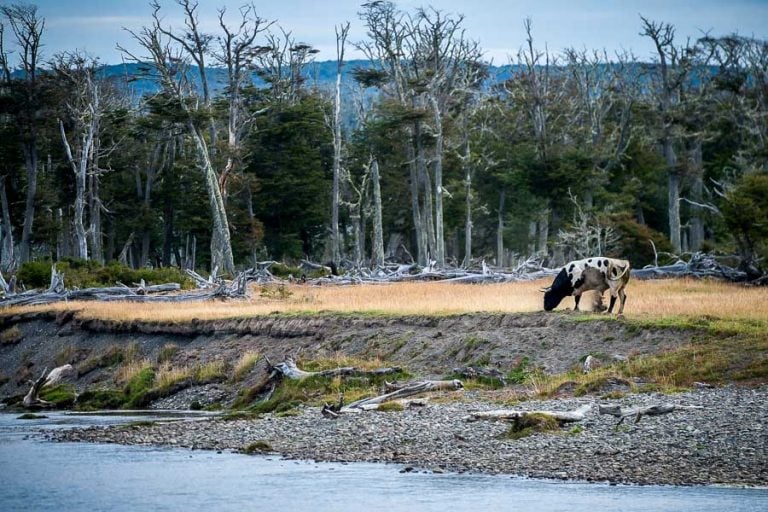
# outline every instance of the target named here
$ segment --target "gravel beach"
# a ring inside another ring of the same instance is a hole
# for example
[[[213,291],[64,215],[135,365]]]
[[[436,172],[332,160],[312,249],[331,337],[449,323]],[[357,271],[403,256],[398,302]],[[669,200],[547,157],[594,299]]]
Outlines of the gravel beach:
[[[269,413],[256,419],[198,421],[72,430],[49,434],[56,441],[79,441],[180,447],[192,449],[241,450],[255,442],[286,458],[344,462],[362,461],[402,464],[401,471],[466,472],[514,475],[541,478],[639,484],[768,486],[768,386],[753,388],[728,386],[714,389],[700,389],[673,395],[637,394],[610,401],[589,397],[525,401],[514,408],[526,410],[572,410],[584,404],[594,404],[584,421],[564,426],[559,432],[541,433],[516,440],[502,438],[509,424],[483,421],[469,422],[464,418],[473,411],[499,409],[480,392],[465,391],[459,399],[433,400],[426,405],[401,411],[346,414],[335,420],[323,418],[317,408],[303,408],[298,415],[278,417]],[[631,407],[655,404],[697,406],[654,417],[643,417],[639,423],[627,422],[616,428],[617,418],[598,414],[597,403]]]

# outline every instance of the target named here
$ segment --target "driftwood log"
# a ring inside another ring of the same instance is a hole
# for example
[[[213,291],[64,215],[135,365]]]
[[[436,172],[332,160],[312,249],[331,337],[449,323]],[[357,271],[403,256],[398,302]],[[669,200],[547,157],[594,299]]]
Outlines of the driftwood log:
[[[452,371],[454,375],[467,379],[476,379],[481,378],[498,380],[503,387],[507,385],[505,374],[497,368],[481,367],[467,366],[469,367],[462,367],[454,368]]]
[[[655,404],[655,405],[624,409],[617,405],[598,405],[599,414],[607,414],[619,418],[616,426],[620,425],[626,418],[634,418],[634,423],[638,423],[644,416],[655,416],[667,414],[679,410],[701,409],[701,406],[686,406],[671,404]]]
[[[46,382],[48,371],[46,367],[39,378],[34,381],[30,381],[31,387],[29,391],[25,396],[22,402],[23,406],[28,409],[35,408],[43,408],[52,406],[52,403],[39,398],[39,394]]]
[[[464,419],[468,421],[478,421],[482,420],[491,421],[500,421],[509,422],[515,424],[525,422],[527,418],[534,415],[539,416],[545,416],[554,419],[561,425],[565,423],[582,421],[586,417],[586,413],[592,409],[592,404],[585,404],[572,411],[556,411],[538,410],[530,411],[501,409],[503,410],[482,411],[474,412]]]
[[[337,404],[325,404],[320,413],[325,417],[334,419],[345,413],[358,413],[377,409],[383,404],[389,402],[397,402],[404,406],[426,405],[424,400],[406,400],[406,398],[431,392],[444,391],[454,391],[463,389],[463,384],[460,380],[428,381],[418,381],[401,386],[390,383],[386,383],[386,389],[395,389],[381,395],[363,399],[344,405],[343,394]]]
[[[344,377],[357,376],[378,376],[398,373],[402,370],[401,367],[391,367],[368,370],[361,369],[357,367],[342,367],[326,370],[314,372],[305,371],[298,368],[294,359],[290,357],[286,357],[283,362],[273,366],[273,368],[286,378],[295,380],[299,380],[310,377],[335,377],[340,376]]]
[[[43,371],[40,377],[34,381],[28,381],[31,385],[30,389],[23,399],[22,403],[24,407],[30,409],[51,407],[53,404],[40,398],[39,395],[43,388],[54,386],[60,382],[65,378],[75,373],[74,368],[69,364],[54,368],[49,374],[47,366]]]
[[[431,380],[419,381],[384,394],[377,396],[358,400],[340,408],[339,412],[343,413],[348,412],[358,412],[377,409],[381,404],[392,401],[399,400],[409,397],[437,391],[454,391],[463,389],[463,383],[457,379],[452,380],[433,381]]]

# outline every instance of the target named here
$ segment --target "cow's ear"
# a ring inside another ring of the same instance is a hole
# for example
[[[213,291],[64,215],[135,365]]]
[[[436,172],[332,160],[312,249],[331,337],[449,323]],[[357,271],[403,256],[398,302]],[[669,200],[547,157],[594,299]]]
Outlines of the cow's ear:
[[[539,291],[543,293],[545,293],[551,291],[551,287],[552,289],[551,285],[550,287],[544,288],[540,288]]]

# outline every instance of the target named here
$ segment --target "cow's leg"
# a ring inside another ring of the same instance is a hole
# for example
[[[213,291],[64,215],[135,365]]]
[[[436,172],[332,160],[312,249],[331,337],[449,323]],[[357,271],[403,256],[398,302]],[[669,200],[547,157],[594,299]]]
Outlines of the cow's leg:
[[[617,298],[612,291],[611,296],[609,307],[607,311],[608,314],[612,313],[613,308],[615,304]]]
[[[618,313],[618,315],[622,315],[626,299],[626,294],[624,290],[625,289],[620,289],[619,292],[620,301],[620,305]]]
[[[578,311],[579,309],[579,303],[581,298],[581,294],[580,293],[576,293],[574,296],[575,300],[575,304],[574,311]]]

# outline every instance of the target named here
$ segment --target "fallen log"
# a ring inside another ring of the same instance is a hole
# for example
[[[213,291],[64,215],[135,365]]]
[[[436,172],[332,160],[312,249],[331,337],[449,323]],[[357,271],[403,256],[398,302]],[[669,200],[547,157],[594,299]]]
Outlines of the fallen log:
[[[47,387],[54,386],[60,382],[64,379],[76,373],[74,367],[70,364],[66,364],[55,368],[48,374],[46,379],[42,387]]]
[[[490,421],[501,421],[515,423],[525,422],[528,417],[535,415],[538,416],[545,416],[556,420],[559,424],[582,421],[586,417],[586,413],[591,410],[593,404],[585,404],[572,411],[558,411],[536,410],[531,411],[515,410],[504,410],[480,411],[472,413],[463,419],[470,422],[483,420]]]
[[[474,367],[471,366],[467,367],[453,368],[453,374],[466,379],[476,379],[481,378],[498,380],[502,386],[506,386],[507,384],[504,373],[496,368],[480,367]]]
[[[29,381],[31,387],[29,391],[25,396],[22,402],[23,406],[28,409],[37,408],[52,407],[52,403],[39,398],[39,394],[46,383],[48,375],[48,371],[46,366],[39,378],[34,381]]]
[[[398,373],[402,371],[402,367],[391,367],[368,370],[361,369],[357,367],[342,367],[326,370],[314,372],[305,371],[298,368],[293,358],[287,357],[284,361],[271,367],[288,379],[299,380],[311,377],[335,377],[339,376],[343,377],[356,376],[364,377],[367,376],[378,376]]]
[[[354,412],[358,412],[377,409],[382,404],[390,401],[399,400],[408,397],[431,392],[447,390],[453,391],[463,389],[463,383],[457,379],[452,380],[436,381],[420,381],[385,394],[369,398],[358,400],[340,408],[337,412],[341,413]]]
[[[634,423],[638,423],[644,416],[655,416],[667,414],[679,410],[703,409],[699,406],[687,406],[672,404],[654,404],[656,405],[638,407],[629,409],[623,409],[617,405],[598,405],[598,411],[600,415],[609,414],[620,419],[615,426],[619,426],[626,418],[635,417]]]

